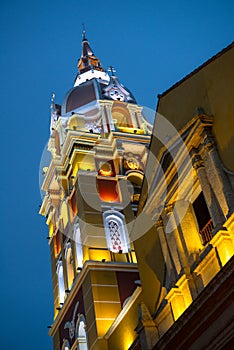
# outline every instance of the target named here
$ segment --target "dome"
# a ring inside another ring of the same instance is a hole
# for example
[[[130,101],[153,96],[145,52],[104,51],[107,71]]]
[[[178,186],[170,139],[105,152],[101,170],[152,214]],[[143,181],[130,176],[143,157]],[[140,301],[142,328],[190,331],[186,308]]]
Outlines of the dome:
[[[69,113],[69,115],[73,112],[74,112],[83,107],[89,104],[95,104],[97,100],[102,99],[103,99],[102,92],[102,84],[97,81],[97,79],[92,79],[80,85],[74,87],[68,91],[63,101],[62,105],[62,109],[61,111],[63,116]]]
[[[63,101],[61,111],[63,116],[76,112],[81,108],[88,105],[95,105],[97,100],[112,100],[119,101],[136,104],[136,101],[133,95],[126,87],[119,83],[116,77],[111,77],[109,84],[107,85],[100,82],[99,79],[94,78],[74,87],[68,91]]]
[[[82,53],[78,63],[78,73],[76,76],[73,88],[68,91],[63,101],[61,112],[62,116],[70,116],[72,112],[81,112],[81,108],[86,107],[88,108],[97,105],[97,100],[112,100],[136,104],[136,100],[130,91],[123,85],[119,82],[117,76],[114,74],[115,70],[111,65],[108,70],[111,72],[111,77],[102,66],[100,60],[95,56],[85,35],[85,29],[82,35],[83,36],[82,45]]]

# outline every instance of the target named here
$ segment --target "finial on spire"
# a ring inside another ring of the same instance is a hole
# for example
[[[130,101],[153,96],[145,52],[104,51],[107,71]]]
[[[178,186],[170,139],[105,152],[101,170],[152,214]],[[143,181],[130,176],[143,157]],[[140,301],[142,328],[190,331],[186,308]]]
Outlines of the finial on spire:
[[[54,129],[54,126],[58,118],[58,113],[56,108],[54,98],[55,100],[55,94],[56,93],[52,92],[51,99],[51,103],[50,107],[51,117],[50,132],[52,133]]]
[[[51,98],[51,109],[55,108],[55,102],[54,101],[55,97],[55,93],[53,92],[52,91]]]
[[[111,76],[115,76],[115,74],[113,74],[117,72],[116,71],[114,67],[113,66],[109,66],[108,69],[109,72],[111,72]]]
[[[86,39],[85,35],[86,31],[85,30],[85,26],[83,22],[82,25],[83,28],[82,33],[82,40],[84,41]]]

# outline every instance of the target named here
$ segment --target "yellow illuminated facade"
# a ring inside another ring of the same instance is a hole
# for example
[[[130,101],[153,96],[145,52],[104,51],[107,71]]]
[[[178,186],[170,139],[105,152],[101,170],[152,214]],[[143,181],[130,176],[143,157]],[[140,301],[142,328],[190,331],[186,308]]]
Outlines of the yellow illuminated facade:
[[[137,104],[131,92],[120,83],[111,66],[110,75],[102,68],[100,61],[94,54],[83,32],[82,53],[78,63],[78,71],[73,88],[67,93],[61,105],[56,104],[52,94],[50,138],[47,146],[51,154],[50,164],[44,168],[44,180],[41,188],[45,193],[40,212],[46,219],[49,229],[48,237],[51,256],[54,303],[54,322],[49,332],[53,338],[55,350],[84,349],[108,349],[113,337],[107,335],[119,314],[124,315],[123,320],[127,317],[128,331],[121,340],[121,349],[128,349],[136,337],[133,327],[135,320],[125,313],[135,298],[136,290],[138,298],[141,288],[137,285],[139,278],[134,247],[129,234],[136,215],[151,136],[152,127],[144,115],[142,107]]]
[[[234,214],[234,164],[231,150],[234,143],[234,77],[232,73],[234,68],[234,43],[159,96],[156,118],[152,135],[157,136],[152,139],[148,161],[145,172],[145,179],[140,200],[138,215],[145,215],[148,220],[152,219],[153,223],[151,230],[134,242],[142,286],[142,298],[155,327],[151,329],[142,326],[141,317],[137,328],[138,338],[130,349],[184,349],[232,349],[234,340],[232,330],[233,324],[233,296]],[[157,245],[161,247],[162,255],[152,253],[152,246],[155,253]]]
[[[48,146],[52,156],[49,166],[45,168],[42,188],[45,194],[40,213],[45,216],[49,231],[48,238],[50,247],[54,296],[54,320],[49,333],[53,338],[55,350],[189,350],[208,349],[227,350],[233,348],[233,304],[234,204],[234,162],[230,150],[234,143],[234,119],[233,76],[234,48],[232,44],[165,92],[159,96],[154,127],[149,124],[144,115],[142,107],[137,104],[132,94],[118,80],[112,66],[108,75],[91,49],[83,32],[82,55],[78,62],[78,71],[73,88],[67,93],[61,106],[55,104],[53,94],[51,108],[51,133]]]

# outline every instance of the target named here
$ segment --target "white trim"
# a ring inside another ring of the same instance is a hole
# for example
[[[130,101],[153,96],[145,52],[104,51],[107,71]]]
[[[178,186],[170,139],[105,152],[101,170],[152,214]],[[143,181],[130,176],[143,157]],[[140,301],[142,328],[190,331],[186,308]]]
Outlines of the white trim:
[[[105,72],[99,70],[93,69],[92,70],[88,70],[88,71],[78,75],[75,82],[74,87],[78,86],[83,83],[94,78],[98,79],[101,82],[105,84],[108,84],[110,80],[110,79],[109,75]]]
[[[85,278],[90,271],[115,271],[136,272],[138,271],[136,263],[118,262],[110,262],[107,267],[105,263],[94,261],[85,261],[83,268],[79,275],[75,279],[71,290],[69,294],[66,298],[63,307],[57,315],[51,328],[49,332],[50,337],[54,335],[62,321],[65,314],[72,303],[73,299],[81,286]]]

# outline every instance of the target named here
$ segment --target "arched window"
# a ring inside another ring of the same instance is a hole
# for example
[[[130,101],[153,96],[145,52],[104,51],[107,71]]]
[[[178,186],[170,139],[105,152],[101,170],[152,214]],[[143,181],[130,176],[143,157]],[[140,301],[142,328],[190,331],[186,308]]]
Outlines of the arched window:
[[[64,201],[63,201],[61,206],[60,213],[61,218],[63,223],[63,228],[65,229],[67,225],[69,220],[68,217],[68,210],[67,203]]]
[[[70,350],[70,345],[68,340],[64,339],[62,347],[62,350]]]
[[[64,277],[62,262],[62,260],[59,260],[57,266],[57,272],[59,292],[59,297],[60,303],[63,303],[64,301],[65,294]]]
[[[130,113],[127,107],[127,105],[120,102],[114,102],[112,108],[111,112],[112,114],[112,119],[115,120],[117,128],[118,127],[133,127]]]
[[[77,350],[88,350],[87,342],[86,329],[85,331],[86,323],[84,315],[80,314],[79,313],[78,318],[76,325],[76,336],[78,340],[77,346]]]
[[[67,243],[65,250],[66,266],[67,270],[68,288],[70,288],[73,282],[74,278],[74,270],[73,257],[71,243]]]
[[[130,186],[129,190],[131,197],[131,201],[134,202],[139,202],[140,195],[142,186],[143,178],[143,174],[139,172],[133,171],[134,172],[129,172],[127,176],[127,180],[129,181]]]
[[[115,253],[121,252],[123,253],[127,253],[130,249],[130,245],[128,236],[127,231],[126,224],[124,219],[124,215],[118,212],[112,211],[107,211],[103,213],[104,219],[104,224],[106,236],[107,244],[109,250]]]
[[[81,235],[79,223],[76,223],[74,226],[74,238],[76,249],[76,253],[77,265],[79,266],[76,266],[81,268],[83,265],[83,252],[81,240]]]

